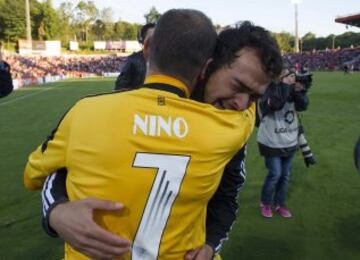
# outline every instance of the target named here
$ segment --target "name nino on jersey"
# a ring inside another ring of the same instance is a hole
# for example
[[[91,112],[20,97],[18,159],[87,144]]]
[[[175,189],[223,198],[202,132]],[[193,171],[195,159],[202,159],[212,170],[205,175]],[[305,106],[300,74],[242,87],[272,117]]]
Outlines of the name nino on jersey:
[[[171,137],[173,136],[179,138],[183,138],[187,136],[189,129],[188,124],[184,118],[180,117],[173,118],[172,116],[165,117],[158,115],[143,115],[135,114],[133,124],[133,135],[158,136],[164,136],[166,135]]]

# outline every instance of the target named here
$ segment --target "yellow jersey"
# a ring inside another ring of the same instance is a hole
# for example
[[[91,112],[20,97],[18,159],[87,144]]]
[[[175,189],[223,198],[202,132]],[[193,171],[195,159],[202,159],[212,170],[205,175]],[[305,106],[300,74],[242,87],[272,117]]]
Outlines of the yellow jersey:
[[[255,113],[254,105],[242,112],[218,109],[208,104],[204,104],[181,97],[181,93],[188,97],[187,87],[181,82],[171,77],[159,75],[148,76],[142,89],[125,92],[106,94],[82,99],[67,113],[49,139],[30,155],[24,174],[24,182],[28,189],[40,189],[45,178],[57,169],[65,167],[68,172],[66,186],[70,200],[79,200],[89,196],[123,203],[127,209],[119,213],[95,211],[95,221],[108,230],[133,242],[132,250],[124,259],[183,259],[186,252],[199,247],[205,243],[205,226],[207,203],[216,190],[225,166],[234,155],[247,141],[254,127]],[[69,246],[65,244],[65,259],[88,259]]]

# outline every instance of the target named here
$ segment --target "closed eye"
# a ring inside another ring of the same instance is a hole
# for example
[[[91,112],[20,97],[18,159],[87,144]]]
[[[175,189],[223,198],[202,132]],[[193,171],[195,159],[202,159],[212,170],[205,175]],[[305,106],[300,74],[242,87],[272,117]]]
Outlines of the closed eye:
[[[249,95],[252,100],[256,100],[262,97],[263,95],[264,94],[257,93],[250,88],[250,87],[245,84],[240,80],[239,79],[235,79],[236,84],[236,88],[239,93],[245,93]]]

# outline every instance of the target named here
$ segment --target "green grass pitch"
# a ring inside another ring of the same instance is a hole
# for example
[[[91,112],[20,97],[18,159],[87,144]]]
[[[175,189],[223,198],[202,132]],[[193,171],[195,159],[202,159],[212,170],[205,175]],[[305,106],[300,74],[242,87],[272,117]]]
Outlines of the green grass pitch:
[[[310,99],[309,109],[301,115],[307,138],[318,162],[314,167],[306,168],[300,153],[296,156],[293,167],[287,202],[294,216],[290,219],[284,219],[276,215],[271,219],[261,218],[259,211],[259,195],[262,183],[266,173],[263,160],[258,153],[255,133],[249,144],[247,163],[247,181],[240,194],[240,207],[238,218],[222,251],[222,259],[360,259],[360,174],[354,169],[353,156],[354,145],[360,134],[360,74],[344,75],[336,72],[332,73],[319,72],[314,74],[314,83],[309,93]],[[40,192],[26,192],[22,180],[22,172],[29,153],[37,147],[56,125],[61,116],[80,98],[88,94],[112,91],[114,79],[98,79],[71,80],[18,90],[9,96],[0,100],[0,259],[62,259],[63,243],[58,239],[48,238],[41,229],[41,219]]]

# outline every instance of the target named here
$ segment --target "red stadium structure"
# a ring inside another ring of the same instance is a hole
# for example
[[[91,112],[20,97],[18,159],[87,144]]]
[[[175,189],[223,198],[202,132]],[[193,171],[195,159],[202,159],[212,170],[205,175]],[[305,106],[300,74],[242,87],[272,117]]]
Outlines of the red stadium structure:
[[[354,14],[347,16],[339,17],[335,19],[335,22],[340,23],[342,23],[348,25],[360,27],[360,13],[356,14]]]

